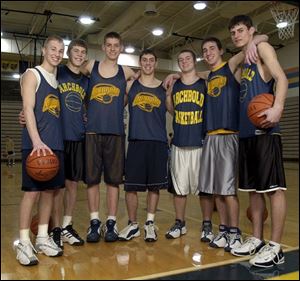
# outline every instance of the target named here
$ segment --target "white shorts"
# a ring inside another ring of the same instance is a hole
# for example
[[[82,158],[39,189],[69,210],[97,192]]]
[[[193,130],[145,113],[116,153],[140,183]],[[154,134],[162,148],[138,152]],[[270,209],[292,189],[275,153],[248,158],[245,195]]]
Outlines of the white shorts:
[[[201,156],[202,152],[202,148],[198,147],[177,147],[172,144],[171,151],[171,161],[170,170],[174,189],[177,195],[184,195],[193,194],[198,195],[199,191],[198,188],[199,184],[200,164]]]

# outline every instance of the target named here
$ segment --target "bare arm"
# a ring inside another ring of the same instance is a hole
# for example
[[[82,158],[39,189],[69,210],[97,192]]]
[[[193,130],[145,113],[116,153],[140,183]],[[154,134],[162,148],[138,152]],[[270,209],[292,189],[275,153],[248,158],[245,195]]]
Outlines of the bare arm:
[[[95,61],[96,60],[87,60],[87,61],[83,63],[83,64],[80,68],[80,72],[87,76],[91,74]]]
[[[132,79],[137,79],[139,75],[140,74],[137,74],[130,68],[126,66],[123,66],[123,68],[125,76],[126,81],[128,81]]]
[[[124,98],[124,108],[128,103],[128,95],[131,87],[134,81],[135,80],[131,80],[127,82],[126,93],[125,97]]]
[[[172,99],[172,93],[173,87],[169,87],[166,91],[166,107],[169,113],[173,116],[174,114],[174,107]]]
[[[35,76],[32,71],[28,71],[22,76],[21,83],[21,93],[23,101],[23,107],[26,123],[27,129],[32,142],[33,148],[31,155],[36,150],[39,156],[41,150],[44,155],[46,155],[46,150],[53,154],[52,150],[45,144],[42,141],[38,132],[36,124],[36,120],[35,116],[34,111],[36,96],[35,90],[37,85],[37,81]]]
[[[258,47],[258,52],[266,67],[269,72],[274,79],[276,84],[275,99],[273,106],[269,109],[265,111],[258,115],[259,116],[266,115],[266,119],[261,123],[262,128],[267,128],[275,126],[280,120],[284,107],[285,100],[287,95],[288,85],[288,81],[284,72],[281,66],[278,61],[276,53],[274,49],[270,44],[266,43],[261,43]]]

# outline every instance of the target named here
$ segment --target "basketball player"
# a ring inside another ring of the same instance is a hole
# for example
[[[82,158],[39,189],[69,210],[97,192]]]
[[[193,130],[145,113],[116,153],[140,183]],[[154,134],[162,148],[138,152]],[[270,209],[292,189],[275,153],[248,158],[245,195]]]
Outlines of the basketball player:
[[[248,239],[239,247],[231,250],[232,254],[237,256],[256,255],[250,259],[250,264],[259,267],[271,267],[275,265],[284,263],[284,256],[280,246],[286,214],[286,201],[284,191],[286,187],[282,155],[282,147],[280,133],[278,125],[283,111],[285,99],[287,94],[288,82],[284,73],[277,59],[274,49],[270,44],[264,42],[258,45],[258,53],[259,57],[256,64],[244,64],[242,68],[242,74],[240,94],[240,131],[239,188],[240,190],[249,192],[250,202],[250,206],[252,214],[252,224],[253,236]],[[232,40],[236,47],[244,49],[250,40],[252,40],[255,29],[250,18],[245,15],[238,15],[231,19],[229,26]],[[247,107],[251,99],[255,96],[262,93],[271,93],[275,95],[274,106],[258,115],[261,116],[265,115],[266,119],[261,122],[260,128],[256,128],[250,121],[247,116]],[[271,240],[265,246],[263,238],[263,218],[265,207],[265,202],[264,193],[270,198],[271,214]],[[276,85],[274,93],[273,89],[274,84]]]
[[[239,102],[240,80],[240,65],[246,57],[243,51],[230,58],[227,63],[222,60],[223,51],[221,41],[214,37],[210,37],[203,40],[202,45],[202,54],[210,70],[207,81],[208,83],[205,107],[205,114],[204,119],[206,136],[203,146],[199,183],[200,199],[203,217],[201,241],[206,242],[210,242],[210,247],[223,248],[230,253],[231,249],[241,245],[242,241],[241,232],[239,228],[239,203],[236,191],[238,159]],[[248,55],[248,59],[254,63],[256,59],[255,52],[257,44],[268,39],[266,35],[257,35],[250,43],[247,51],[255,56]],[[217,236],[213,238],[211,219],[212,218],[214,198],[215,198],[216,204],[220,219],[219,232]],[[208,196],[214,194],[214,196]]]
[[[144,50],[140,55],[141,77],[137,80],[129,81],[127,86],[129,113],[130,113],[129,132],[128,138],[129,142],[125,167],[125,183],[124,188],[126,192],[126,202],[129,219],[128,224],[119,234],[119,240],[129,240],[140,235],[139,226],[137,222],[137,217],[138,199],[137,192],[143,192],[148,191],[147,198],[147,218],[144,227],[145,234],[144,239],[147,242],[153,242],[157,240],[156,227],[154,223],[155,215],[159,199],[159,191],[168,187],[168,171],[167,167],[168,155],[168,146],[166,128],[166,91],[162,86],[162,82],[153,76],[157,65],[157,58],[155,54],[152,50]]]
[[[173,186],[169,190],[174,196],[174,204],[176,216],[175,224],[168,230],[165,236],[169,239],[178,238],[187,232],[185,224],[185,213],[187,194],[198,194],[200,162],[202,150],[203,132],[203,110],[206,88],[205,81],[197,76],[196,69],[196,56],[194,52],[190,50],[182,50],[178,56],[178,64],[182,73],[181,78],[176,81],[174,85],[167,90],[167,102],[168,110],[174,113],[173,122],[173,127],[174,135],[171,150],[171,162],[170,169]]]
[[[117,64],[118,58],[123,48],[121,38],[119,34],[115,32],[111,32],[105,35],[102,49],[106,55],[102,62],[91,60],[82,68],[82,72],[90,74],[90,85],[88,95],[87,126],[86,127],[86,182],[88,185],[88,200],[90,215],[90,225],[87,236],[87,242],[98,242],[100,238],[100,234],[101,224],[99,214],[99,186],[102,170],[104,170],[104,181],[107,187],[107,198],[108,216],[104,228],[104,240],[108,242],[113,242],[118,240],[118,232],[116,222],[119,192],[119,186],[123,181],[125,150],[125,136],[123,116],[124,108],[124,98],[126,91],[127,81],[136,74],[129,68]]]
[[[67,242],[71,245],[78,246],[84,244],[84,241],[73,228],[72,223],[72,217],[76,202],[78,181],[83,180],[84,174],[84,165],[85,161],[84,156],[85,148],[84,144],[85,132],[85,123],[84,119],[85,111],[84,101],[88,87],[88,78],[80,72],[80,68],[86,59],[88,48],[86,42],[80,39],[75,39],[70,42],[67,50],[68,60],[67,64],[58,66],[57,76],[60,101],[64,143],[65,174],[66,180],[65,179],[66,193],[64,199],[64,188],[54,195],[54,199],[52,215],[53,228],[50,235],[58,246],[63,249],[63,242]],[[26,124],[21,111],[20,118],[20,123],[24,125]],[[61,229],[61,218],[64,206],[64,215]]]
[[[44,59],[42,64],[32,69],[28,69],[21,78],[21,93],[23,101],[23,107],[27,126],[23,128],[22,137],[22,190],[25,191],[20,206],[20,242],[16,245],[17,259],[22,265],[34,265],[39,262],[35,254],[36,251],[41,252],[48,256],[58,256],[62,255],[62,251],[48,235],[48,226],[53,200],[53,196],[54,192],[64,187],[64,173],[63,140],[60,116],[60,108],[59,95],[55,73],[57,67],[62,60],[64,51],[64,47],[63,40],[57,36],[49,36],[45,42],[42,52]],[[25,164],[27,156],[35,152],[39,155],[43,154],[46,155],[46,151],[52,154],[55,153],[59,159],[60,163],[59,173],[52,180],[45,182],[38,182],[29,177],[26,171]],[[29,235],[29,229],[31,218],[32,209],[36,199],[40,194],[39,207],[39,219],[38,232],[35,245],[35,250],[31,243]]]

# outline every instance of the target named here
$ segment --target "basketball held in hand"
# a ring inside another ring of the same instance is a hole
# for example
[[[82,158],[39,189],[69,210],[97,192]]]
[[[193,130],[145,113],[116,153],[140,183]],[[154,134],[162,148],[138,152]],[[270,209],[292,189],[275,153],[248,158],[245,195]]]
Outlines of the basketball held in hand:
[[[258,115],[262,112],[272,107],[274,102],[274,95],[266,93],[264,93],[256,96],[252,98],[252,99],[248,105],[247,115],[250,120],[255,126],[259,128],[262,121],[265,120],[266,116],[262,116],[260,117],[256,116]]]
[[[37,156],[36,150],[33,154],[28,156],[26,162],[26,170],[29,176],[33,179],[37,181],[48,181],[55,177],[58,172],[59,168],[59,160],[55,154],[50,155],[50,152],[46,151],[46,156],[44,156],[41,152],[41,156]]]

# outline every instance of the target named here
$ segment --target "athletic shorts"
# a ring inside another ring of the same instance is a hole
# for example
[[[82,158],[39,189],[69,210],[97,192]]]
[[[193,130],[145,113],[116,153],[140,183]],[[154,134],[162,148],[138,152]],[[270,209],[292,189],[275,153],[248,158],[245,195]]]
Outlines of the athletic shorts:
[[[56,155],[58,157],[60,166],[59,165],[59,170],[56,176],[52,179],[48,181],[43,182],[32,179],[28,174],[26,170],[26,160],[29,155],[32,151],[33,150],[22,150],[22,190],[28,192],[33,191],[31,192],[38,191],[55,190],[66,187],[65,186],[64,164],[64,152],[62,151],[52,150]]]
[[[239,190],[248,192],[255,191],[259,193],[271,192],[279,189],[286,190],[286,184],[283,164],[281,136],[279,135],[261,135],[252,137],[240,139],[239,144]]]
[[[172,182],[168,189],[171,193],[182,196],[192,194],[198,195],[199,191],[198,187],[199,185],[200,161],[201,161],[202,147],[177,147],[174,145],[172,145],[171,150],[171,158],[170,171]]]
[[[238,165],[238,144],[239,142],[237,134],[228,134],[223,135],[207,135],[204,141],[201,160],[201,166],[199,178],[199,191],[202,193],[206,193],[220,195],[236,195],[237,187]]]
[[[85,182],[89,185],[95,185],[101,183],[101,176],[103,170],[104,172],[104,183],[117,187],[118,185],[123,183],[124,170],[125,154],[125,136],[114,135],[94,134],[86,134],[86,155],[85,153],[86,159],[86,177]]]
[[[157,191],[168,187],[168,147],[167,143],[162,142],[158,141],[149,141],[135,140],[129,142],[126,161],[125,164],[125,179],[124,190],[127,191]]]
[[[80,141],[64,141],[64,148],[65,170],[65,178],[68,180],[77,182],[81,180],[84,180],[85,166],[85,144],[84,140]]]

